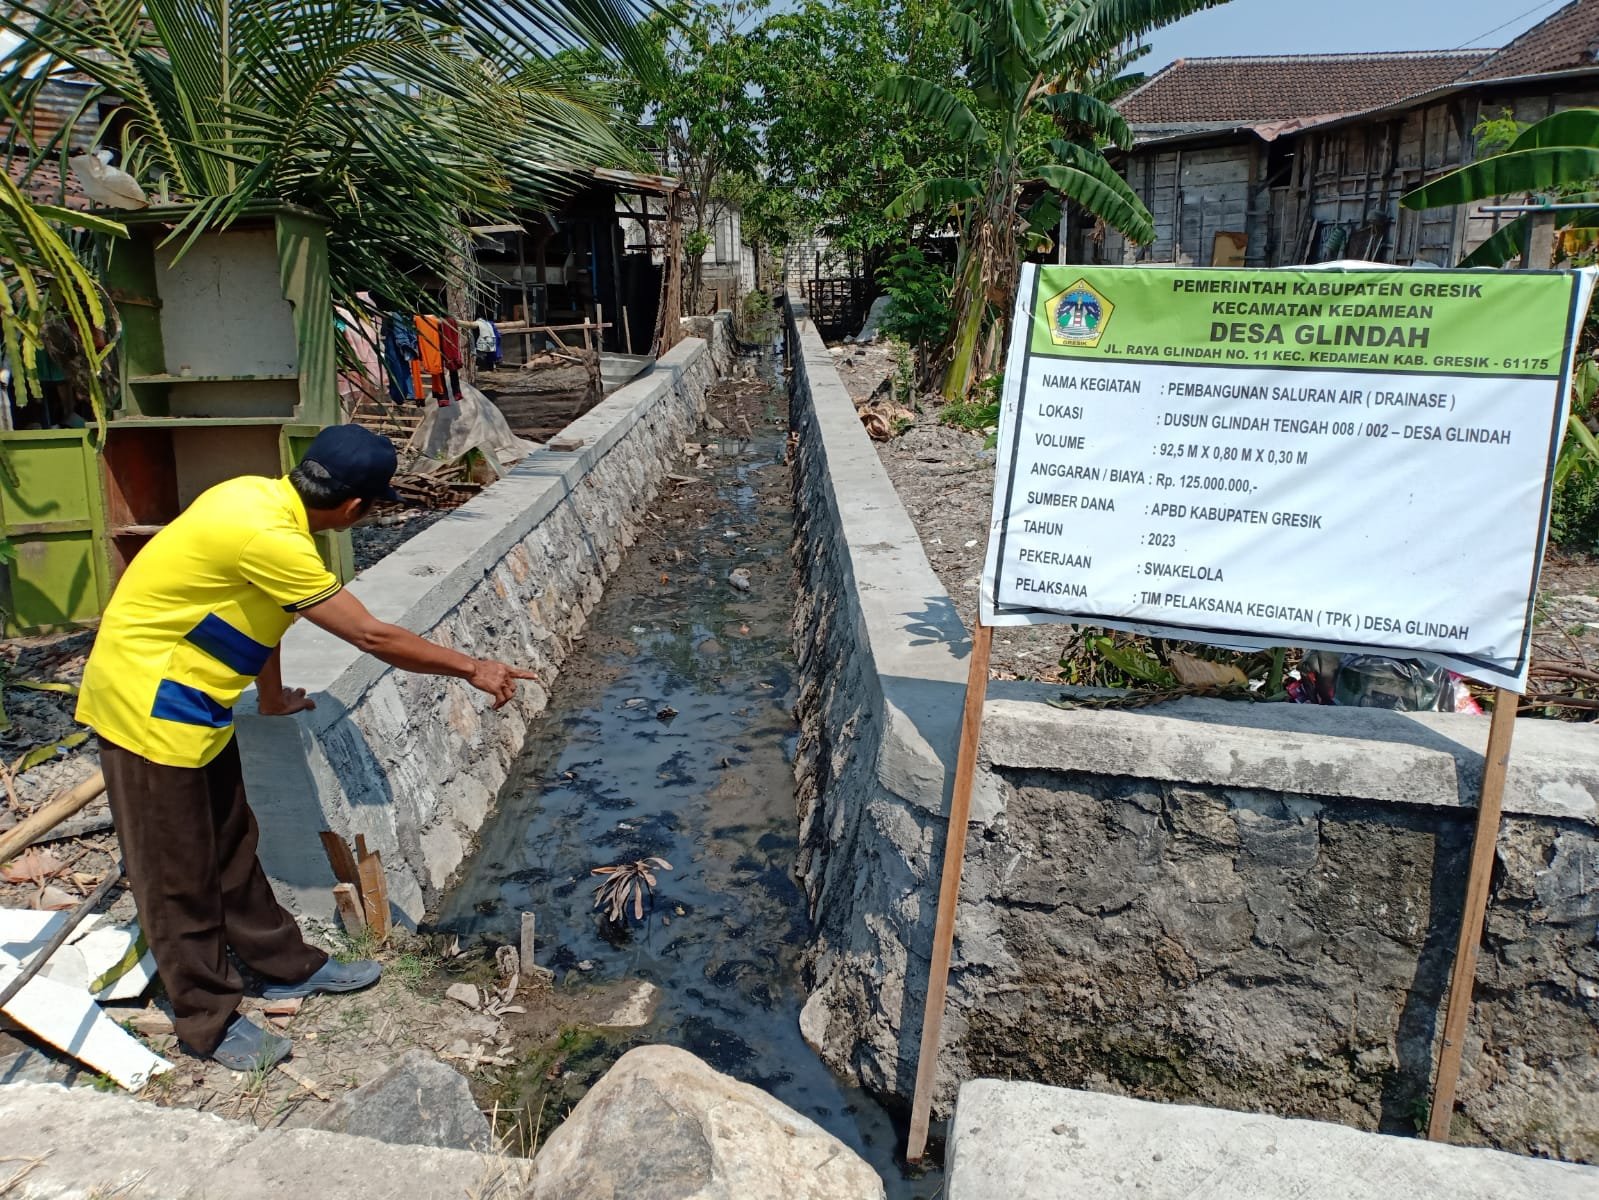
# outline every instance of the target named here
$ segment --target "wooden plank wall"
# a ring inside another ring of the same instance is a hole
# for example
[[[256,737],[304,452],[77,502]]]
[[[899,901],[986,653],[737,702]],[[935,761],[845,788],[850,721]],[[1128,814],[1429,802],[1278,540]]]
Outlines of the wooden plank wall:
[[[1129,155],[1124,173],[1155,218],[1156,240],[1148,247],[1135,247],[1111,231],[1096,256],[1098,262],[1209,265],[1215,233],[1227,230],[1248,234],[1248,265],[1291,265],[1354,258],[1399,264],[1452,265],[1492,234],[1499,221],[1471,215],[1479,206],[1414,213],[1400,208],[1399,198],[1412,188],[1470,161],[1476,152],[1471,132],[1481,116],[1495,116],[1508,107],[1517,120],[1530,123],[1563,108],[1599,105],[1599,89],[1570,93],[1494,91],[1456,96],[1389,117],[1297,135],[1274,148],[1247,135],[1225,146],[1196,149],[1153,148]],[[1265,163],[1279,160],[1287,149],[1293,153],[1291,173],[1268,178]]]
[[[1222,147],[1135,155],[1128,172],[1129,181],[1153,216],[1157,239],[1147,247],[1135,247],[1113,231],[1106,236],[1103,258],[1108,262],[1210,265],[1215,235],[1220,232],[1250,233],[1250,213],[1258,150],[1254,144],[1241,143]]]

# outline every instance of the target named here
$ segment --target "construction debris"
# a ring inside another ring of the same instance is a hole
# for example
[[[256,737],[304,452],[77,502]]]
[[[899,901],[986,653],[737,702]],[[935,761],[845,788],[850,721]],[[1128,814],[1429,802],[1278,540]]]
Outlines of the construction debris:
[[[100,916],[91,917],[5,1004],[4,1013],[33,1034],[131,1091],[138,1091],[152,1076],[172,1070],[172,1064],[152,1053],[102,1012],[96,1001],[137,997],[147,988],[155,973],[154,961],[137,926],[99,928]],[[64,914],[0,908],[0,990],[21,977],[36,954],[43,952],[69,918]]]

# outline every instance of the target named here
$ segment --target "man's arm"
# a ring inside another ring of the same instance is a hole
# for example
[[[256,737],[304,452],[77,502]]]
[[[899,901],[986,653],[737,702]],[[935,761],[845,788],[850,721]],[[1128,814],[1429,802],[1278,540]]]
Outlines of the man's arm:
[[[280,647],[274,647],[256,680],[257,698],[257,709],[263,715],[288,715],[301,711],[313,710],[316,706],[314,700],[308,698],[304,688],[286,689],[282,685]]]
[[[432,642],[398,626],[378,621],[347,588],[305,611],[304,616],[314,624],[392,666],[407,671],[460,678],[494,697],[494,708],[500,708],[514,696],[518,679],[537,679],[536,673],[491,660],[476,659]]]

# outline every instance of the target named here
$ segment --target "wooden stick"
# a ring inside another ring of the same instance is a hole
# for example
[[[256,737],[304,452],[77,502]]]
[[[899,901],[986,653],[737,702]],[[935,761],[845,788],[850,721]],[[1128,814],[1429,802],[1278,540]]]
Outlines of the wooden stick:
[[[919,1162],[925,1152],[940,1040],[973,785],[990,664],[992,628],[978,623],[974,633],[941,875],[934,937],[906,1157],[909,1162]]]
[[[321,1101],[331,1103],[334,1099],[314,1081],[301,1074],[284,1062],[277,1063],[277,1069],[298,1086]]]
[[[54,798],[0,837],[0,863],[4,862],[28,846],[33,840],[76,814],[105,791],[105,780],[102,772],[98,772],[67,792]]]
[[[40,970],[55,952],[61,948],[80,924],[105,898],[122,875],[122,865],[120,861],[113,864],[94,891],[87,896],[68,917],[62,926],[46,945],[32,955],[27,965],[0,992],[0,1009],[4,1008]]]
[[[356,885],[349,882],[339,882],[333,890],[336,907],[346,932],[352,936],[358,936],[367,926],[360,894]]]
[[[388,899],[386,881],[380,857],[376,852],[362,854],[358,864],[361,886],[361,900],[367,926],[375,938],[381,941],[387,934],[389,927]]]
[[[629,314],[628,308],[624,305],[621,310],[622,318],[622,323],[625,345],[624,352],[628,354],[633,354],[633,345],[631,336]]]
[[[341,836],[332,831],[320,831],[319,836],[335,877],[340,884],[352,885],[352,889],[359,886],[359,878],[356,860],[348,845]]]
[[[1519,697],[1502,687],[1496,691],[1468,877],[1464,909],[1448,997],[1443,1038],[1431,1103],[1428,1136],[1429,1140],[1448,1142],[1460,1069],[1464,1037],[1469,1020],[1476,965],[1487,905],[1500,823],[1503,794]]]
[[[30,842],[30,846],[78,838],[111,831],[114,827],[112,815],[108,812],[97,816],[84,817],[65,822],[53,829],[35,838]]]

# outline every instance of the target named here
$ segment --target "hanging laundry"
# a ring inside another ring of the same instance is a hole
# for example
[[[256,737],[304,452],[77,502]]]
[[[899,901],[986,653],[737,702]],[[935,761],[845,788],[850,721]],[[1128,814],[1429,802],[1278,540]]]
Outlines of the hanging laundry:
[[[341,306],[335,308],[335,326],[346,344],[350,366],[341,369],[337,377],[337,390],[341,404],[347,412],[353,413],[362,402],[377,403],[382,374],[379,362],[379,343],[383,340],[367,316],[369,309],[353,311]],[[360,299],[367,299],[363,292]]]
[[[441,318],[419,314],[415,319],[421,355],[420,360],[421,372],[430,378],[432,394],[436,397],[447,397],[446,370],[444,363],[442,340]]]
[[[465,367],[464,350],[464,337],[460,326],[454,319],[446,319],[441,322],[440,333],[441,353],[444,367],[447,372],[457,372]]]
[[[416,328],[409,314],[394,312],[383,317],[382,341],[384,365],[387,376],[390,399],[397,404],[413,403],[420,398],[413,366],[417,364],[420,354]]]
[[[480,354],[491,354],[496,351],[498,344],[498,331],[493,321],[486,318],[481,318],[476,321],[476,352]]]
[[[479,369],[486,369],[498,365],[503,357],[500,332],[494,322],[486,318],[480,318],[476,323],[476,334],[475,349]]]

